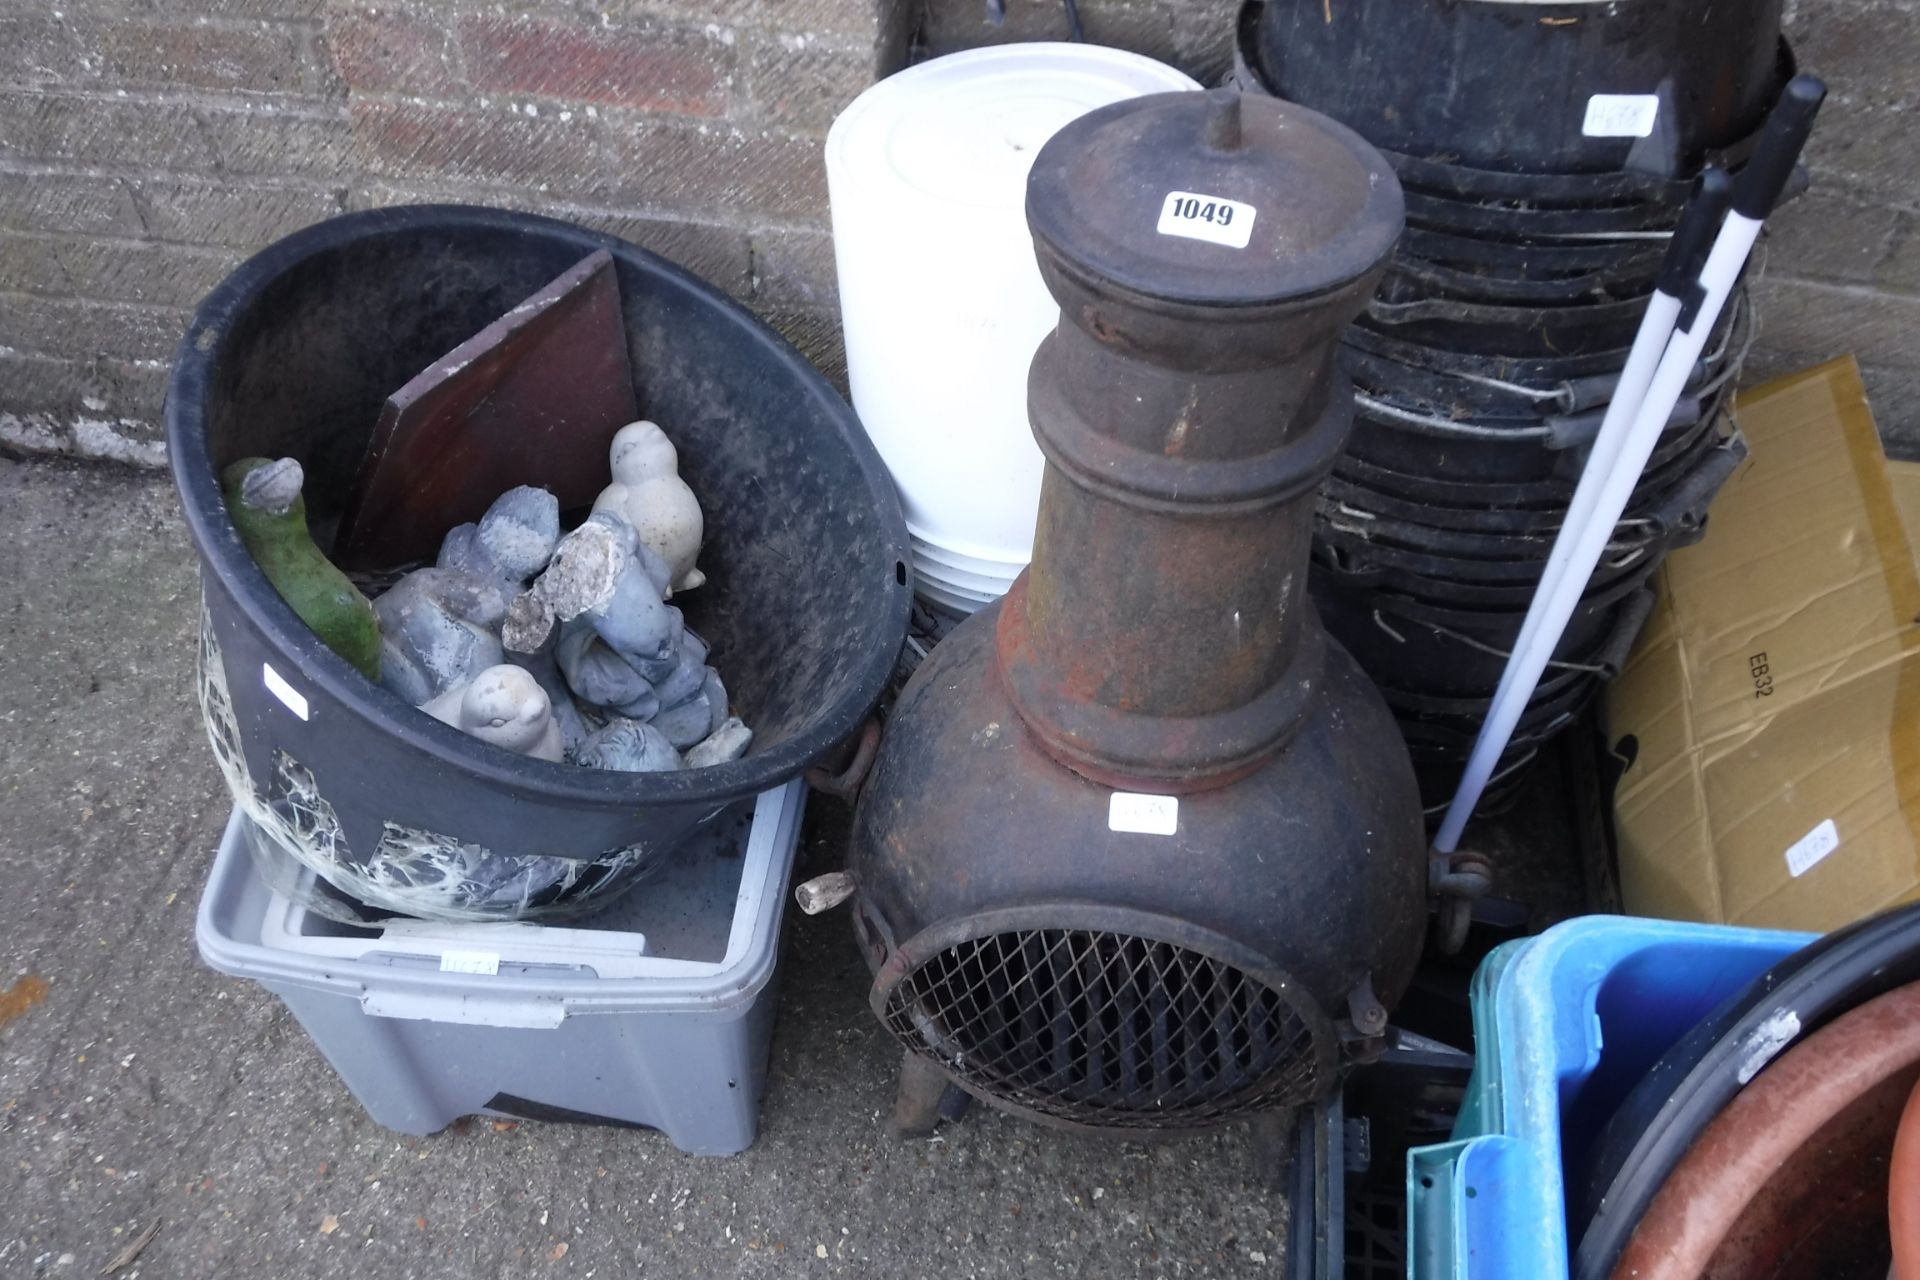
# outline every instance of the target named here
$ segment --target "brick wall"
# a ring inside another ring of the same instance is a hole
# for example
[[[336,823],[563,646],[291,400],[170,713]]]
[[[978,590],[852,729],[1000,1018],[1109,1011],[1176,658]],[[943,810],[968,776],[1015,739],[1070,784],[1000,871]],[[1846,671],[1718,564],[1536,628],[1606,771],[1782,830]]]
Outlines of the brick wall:
[[[840,360],[820,142],[834,113],[873,78],[903,63],[910,39],[932,53],[1008,40],[1064,37],[1058,0],[1009,0],[1005,25],[988,24],[983,0],[541,0],[505,5],[473,0],[43,0],[0,6],[0,444],[160,463],[158,415],[168,358],[195,300],[245,255],[300,226],[345,210],[432,199],[476,201],[549,212],[617,233],[691,266],[758,308],[832,372]],[[1803,64],[1827,76],[1835,89],[1813,152],[1816,192],[1780,217],[1763,291],[1765,331],[1754,369],[1763,375],[1852,350],[1863,360],[1883,425],[1900,448],[1920,451],[1920,239],[1920,136],[1904,125],[1920,98],[1920,0],[1788,0]],[[1235,0],[1079,0],[1089,38],[1157,56],[1209,81],[1227,68]]]
[[[1920,0],[1789,0],[1789,26],[1802,67],[1826,77],[1831,91],[1809,151],[1813,189],[1773,219],[1768,270],[1759,291],[1762,327],[1753,378],[1789,371],[1841,353],[1853,352],[1863,367],[1875,412],[1892,451],[1920,459],[1920,135],[1913,116],[1920,103]]]
[[[898,0],[616,0],[498,5],[472,0],[44,0],[0,6],[0,444],[160,463],[159,412],[169,357],[196,300],[247,254],[303,225],[349,210],[434,199],[480,202],[547,212],[621,235],[690,266],[756,307],[827,366],[839,358],[820,141],[835,112],[875,78],[905,63],[908,6]]]
[[[1080,0],[1077,6],[1087,41],[1132,50],[1174,65],[1208,86],[1222,81],[1231,70],[1238,0]],[[1007,0],[1005,21],[997,25],[986,18],[986,0],[925,0],[918,41],[929,54],[942,54],[968,48],[1019,41],[1069,39],[1069,29],[1063,0]]]

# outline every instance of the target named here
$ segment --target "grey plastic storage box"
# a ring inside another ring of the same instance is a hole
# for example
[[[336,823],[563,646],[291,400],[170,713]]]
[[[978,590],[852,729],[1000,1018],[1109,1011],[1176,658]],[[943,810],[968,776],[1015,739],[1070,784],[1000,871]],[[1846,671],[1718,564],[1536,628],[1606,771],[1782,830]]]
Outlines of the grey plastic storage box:
[[[779,929],[805,803],[805,784],[797,779],[741,805],[700,832],[660,873],[598,914],[561,929],[526,923],[463,925],[405,921],[359,929],[327,919],[268,889],[248,852],[240,813],[230,820],[198,912],[197,939],[203,960],[221,972],[257,981],[283,1000],[372,1118],[398,1132],[427,1135],[470,1113],[659,1128],[681,1151],[706,1155],[736,1154],[754,1141],[774,1013],[773,984]]]

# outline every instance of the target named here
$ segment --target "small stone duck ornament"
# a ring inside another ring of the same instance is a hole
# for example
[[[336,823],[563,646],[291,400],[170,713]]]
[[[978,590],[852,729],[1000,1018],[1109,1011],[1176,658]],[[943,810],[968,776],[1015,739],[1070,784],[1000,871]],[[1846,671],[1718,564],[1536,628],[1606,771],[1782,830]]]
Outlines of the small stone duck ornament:
[[[657,423],[641,420],[620,428],[610,447],[611,482],[594,501],[594,512],[616,511],[635,529],[641,542],[667,563],[670,573],[669,591],[694,589],[705,581],[705,575],[695,567],[704,534],[702,508],[689,486],[679,476],[677,450]]]
[[[233,463],[222,474],[223,491],[229,512],[241,540],[279,595],[328,647],[373,681],[381,676],[382,638],[374,608],[352,582],[320,550],[309,532],[303,495],[304,473],[296,458],[270,459],[255,457]]]
[[[452,688],[422,706],[428,714],[477,738],[510,751],[554,762],[562,762],[564,751],[561,730],[552,713],[551,700],[532,674],[518,666],[503,664],[487,668],[469,683]]]

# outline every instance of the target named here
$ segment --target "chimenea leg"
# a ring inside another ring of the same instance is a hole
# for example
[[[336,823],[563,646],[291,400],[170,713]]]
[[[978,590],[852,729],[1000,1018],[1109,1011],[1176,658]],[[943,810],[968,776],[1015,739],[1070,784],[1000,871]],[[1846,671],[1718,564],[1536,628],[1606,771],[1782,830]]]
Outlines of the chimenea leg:
[[[914,1052],[903,1052],[895,1103],[889,1127],[895,1138],[917,1138],[931,1136],[942,1117],[944,1099],[949,1086],[948,1078],[932,1063]]]
[[[1300,1112],[1294,1109],[1278,1109],[1259,1112],[1252,1117],[1250,1138],[1255,1186],[1274,1194],[1285,1194],[1291,1190],[1299,1140],[1298,1130]]]

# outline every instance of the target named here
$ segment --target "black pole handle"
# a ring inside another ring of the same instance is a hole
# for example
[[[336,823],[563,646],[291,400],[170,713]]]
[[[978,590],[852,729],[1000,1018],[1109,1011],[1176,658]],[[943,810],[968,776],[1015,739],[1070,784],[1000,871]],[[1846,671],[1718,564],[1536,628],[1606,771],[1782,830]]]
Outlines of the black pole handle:
[[[1761,137],[1735,185],[1733,204],[1734,211],[1754,221],[1764,220],[1780,197],[1814,125],[1814,120],[1827,92],[1825,83],[1816,76],[1801,73],[1788,83],[1765,123]]]
[[[1695,179],[1691,194],[1668,244],[1656,286],[1663,292],[1678,298],[1699,275],[1732,199],[1733,180],[1725,170],[1716,166],[1706,168]]]

